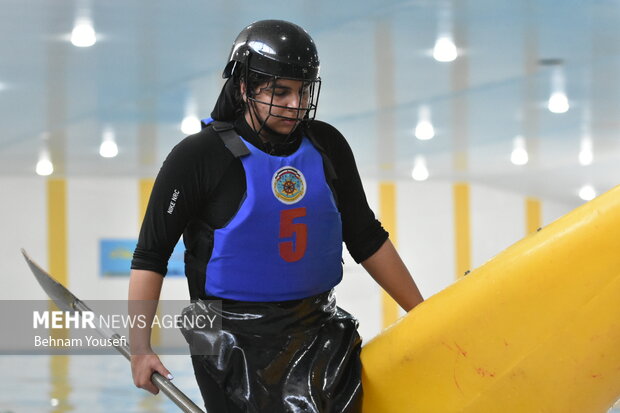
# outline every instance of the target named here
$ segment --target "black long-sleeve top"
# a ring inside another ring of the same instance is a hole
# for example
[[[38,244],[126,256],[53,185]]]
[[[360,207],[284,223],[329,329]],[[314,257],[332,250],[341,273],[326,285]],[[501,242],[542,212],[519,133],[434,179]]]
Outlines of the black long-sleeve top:
[[[163,275],[167,273],[167,262],[182,233],[186,249],[186,273],[192,298],[206,298],[204,290],[206,266],[213,248],[213,231],[226,225],[239,208],[246,190],[245,172],[240,160],[232,155],[216,132],[209,126],[198,133],[187,137],[175,146],[162,165],[152,191],[131,265],[132,269],[150,270]],[[358,263],[368,258],[384,243],[388,236],[368,205],[352,152],[344,137],[332,125],[319,121],[313,121],[308,131],[322,148],[334,167],[337,177],[332,183],[342,221],[343,240],[352,256]],[[241,116],[234,124],[235,130],[249,142],[265,152],[278,156],[287,156],[296,151],[301,142],[301,132],[294,134],[288,143],[276,144],[264,143]]]

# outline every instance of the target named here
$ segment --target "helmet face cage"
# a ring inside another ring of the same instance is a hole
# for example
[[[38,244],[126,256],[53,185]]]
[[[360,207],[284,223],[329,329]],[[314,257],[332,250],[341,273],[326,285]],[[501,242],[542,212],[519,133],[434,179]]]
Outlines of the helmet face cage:
[[[320,93],[321,83],[320,77],[310,80],[270,75],[271,79],[268,82],[268,86],[261,88],[259,92],[270,91],[269,101],[256,99],[255,90],[246,90],[247,99],[254,105],[269,105],[268,117],[273,117],[301,122],[314,120],[316,113]],[[298,97],[298,104],[297,108],[281,105],[274,103],[277,82],[279,79],[300,81],[302,85],[301,91]],[[283,109],[291,112],[292,108],[297,116],[290,116],[274,113],[273,108]],[[263,122],[268,120],[264,118]]]

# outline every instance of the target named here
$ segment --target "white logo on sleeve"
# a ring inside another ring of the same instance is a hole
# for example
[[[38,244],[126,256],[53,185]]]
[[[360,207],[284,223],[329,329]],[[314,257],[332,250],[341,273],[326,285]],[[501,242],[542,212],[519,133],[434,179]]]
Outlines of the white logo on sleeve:
[[[176,189],[174,189],[169,206],[167,212],[168,214],[172,214],[174,210],[180,191]]]

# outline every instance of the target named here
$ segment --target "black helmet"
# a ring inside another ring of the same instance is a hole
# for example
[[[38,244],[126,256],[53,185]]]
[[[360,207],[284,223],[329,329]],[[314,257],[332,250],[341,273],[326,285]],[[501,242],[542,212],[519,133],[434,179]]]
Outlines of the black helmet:
[[[229,78],[234,72],[238,63],[246,65],[248,69],[259,73],[281,77],[305,80],[314,80],[318,78],[320,65],[317,51],[314,41],[306,31],[298,25],[282,20],[261,20],[251,24],[241,31],[234,42],[229,56],[229,60],[223,72],[223,78]]]
[[[266,101],[256,99],[254,88],[248,86],[247,95],[247,100],[257,105],[269,105],[269,113],[267,118],[257,120],[262,124],[259,131],[265,129],[267,120],[271,116],[304,122],[314,119],[318,103],[321,81],[319,75],[320,64],[316,47],[314,41],[304,29],[295,24],[281,20],[262,20],[253,23],[243,29],[234,41],[227,64],[223,72],[223,78],[243,79],[243,82],[252,82],[253,78],[264,80],[268,82],[275,82],[279,79],[289,79],[302,81],[304,85],[302,95],[305,99],[299,99],[296,116],[292,117],[274,113],[272,108],[285,108],[274,103],[273,88],[271,98]]]

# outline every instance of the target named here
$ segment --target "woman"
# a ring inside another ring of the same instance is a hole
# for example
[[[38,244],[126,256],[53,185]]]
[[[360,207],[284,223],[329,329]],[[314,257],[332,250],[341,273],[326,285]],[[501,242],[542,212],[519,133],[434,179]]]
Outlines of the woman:
[[[314,119],[320,90],[319,61],[314,41],[301,27],[285,21],[264,20],[244,28],[235,41],[223,75],[227,80],[205,129],[179,143],[165,160],[155,183],[132,264],[129,292],[129,300],[158,300],[168,258],[182,232],[186,249],[186,270],[191,300],[222,300],[223,332],[217,333],[184,332],[189,343],[218,347],[216,356],[193,354],[194,371],[208,411],[225,412],[359,412],[361,404],[360,340],[355,319],[336,306],[332,290],[342,279],[342,241],[346,244],[353,258],[408,312],[423,299],[384,230],[368,206],[351,150],[343,137],[334,127]],[[138,387],[157,393],[149,378],[155,370],[166,377],[169,373],[150,349],[148,330],[131,336],[133,380]]]

